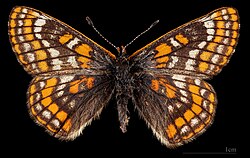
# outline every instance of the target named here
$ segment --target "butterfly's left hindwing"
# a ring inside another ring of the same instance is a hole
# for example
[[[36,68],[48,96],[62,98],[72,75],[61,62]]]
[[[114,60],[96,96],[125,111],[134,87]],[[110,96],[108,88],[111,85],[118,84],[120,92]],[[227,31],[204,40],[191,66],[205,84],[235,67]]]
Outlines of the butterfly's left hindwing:
[[[60,139],[65,140],[72,140],[79,136],[86,125],[88,125],[93,119],[98,117],[102,110],[109,100],[113,92],[113,88],[111,83],[107,78],[94,76],[75,75],[63,75],[55,77],[43,76],[34,78],[31,83],[27,93],[28,101],[28,107],[31,117],[40,125],[45,128],[48,133]]]

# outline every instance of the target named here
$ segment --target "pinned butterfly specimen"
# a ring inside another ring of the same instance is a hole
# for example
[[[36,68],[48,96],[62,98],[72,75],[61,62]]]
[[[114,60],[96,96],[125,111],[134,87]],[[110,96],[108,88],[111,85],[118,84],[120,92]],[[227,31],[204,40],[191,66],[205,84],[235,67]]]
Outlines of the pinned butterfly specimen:
[[[129,56],[126,52],[124,46],[118,49],[117,56],[66,24],[38,10],[22,6],[16,6],[11,12],[9,22],[9,34],[10,42],[19,62],[33,78],[27,91],[28,107],[30,115],[38,125],[42,126],[51,135],[62,140],[73,140],[80,135],[85,127],[94,119],[98,117],[111,98],[115,97],[117,105],[112,105],[117,107],[121,131],[126,133],[126,128],[129,122],[128,100],[131,99],[138,113],[159,140],[169,148],[177,147],[192,140],[204,132],[213,123],[217,102],[216,93],[211,85],[205,81],[218,74],[229,61],[235,50],[239,35],[239,17],[236,9],[229,7],[223,7],[185,24],[165,34]],[[89,19],[89,24],[94,25]]]

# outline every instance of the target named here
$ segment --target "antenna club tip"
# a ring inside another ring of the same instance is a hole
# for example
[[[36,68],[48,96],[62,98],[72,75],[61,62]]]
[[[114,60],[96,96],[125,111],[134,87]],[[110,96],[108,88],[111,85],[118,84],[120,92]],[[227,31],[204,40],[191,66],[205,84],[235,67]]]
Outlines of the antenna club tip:
[[[87,16],[86,19],[87,23],[92,26],[93,26],[93,23],[91,19],[89,19],[91,18]]]
[[[159,24],[159,20],[156,20],[151,26],[151,27],[155,26],[158,22]]]

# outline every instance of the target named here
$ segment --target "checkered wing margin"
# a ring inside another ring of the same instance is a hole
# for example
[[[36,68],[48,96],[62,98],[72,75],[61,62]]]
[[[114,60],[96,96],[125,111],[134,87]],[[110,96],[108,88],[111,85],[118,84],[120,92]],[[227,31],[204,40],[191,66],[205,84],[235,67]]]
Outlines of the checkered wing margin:
[[[115,57],[113,54],[97,44],[84,35],[62,22],[40,11],[28,7],[18,6],[11,11],[9,23],[9,35],[13,50],[16,54],[19,61],[23,66],[27,72],[33,75],[51,73],[49,72],[62,74],[75,72],[74,73],[80,72],[82,74],[102,74],[110,64],[112,64]]]
[[[130,56],[129,60],[133,63],[142,67],[147,70],[169,74],[182,74],[204,78],[209,78],[219,73],[224,66],[228,63],[235,49],[238,40],[239,32],[239,17],[236,9],[224,7],[216,10],[204,16],[187,23],[169,32],[147,45]]]
[[[239,32],[239,17],[236,9],[225,7],[216,10],[204,16],[185,24],[162,36],[131,55],[128,59],[136,69],[141,70],[140,82],[138,82],[140,88],[136,88],[134,92],[133,100],[139,113],[153,131],[159,140],[168,147],[176,147],[192,140],[205,131],[212,123],[215,112],[217,101],[215,92],[212,87],[202,79],[208,79],[218,74],[221,70],[229,61],[235,49],[238,40]]]

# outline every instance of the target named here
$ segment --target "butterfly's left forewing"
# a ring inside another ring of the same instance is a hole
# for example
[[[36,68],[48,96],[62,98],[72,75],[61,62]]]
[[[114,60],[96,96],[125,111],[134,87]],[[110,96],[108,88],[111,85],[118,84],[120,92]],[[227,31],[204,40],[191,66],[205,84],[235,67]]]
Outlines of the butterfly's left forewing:
[[[115,57],[112,53],[100,46],[84,35],[62,22],[40,11],[31,8],[20,6],[16,6],[12,11],[10,15],[9,26],[9,34],[12,47],[19,61],[26,71],[32,75],[45,74],[49,72],[58,73],[76,73],[78,72],[88,74],[99,74],[110,64]]]
[[[138,84],[134,90],[133,101],[139,113],[153,131],[159,140],[168,147],[176,147],[192,140],[205,131],[212,123],[215,113],[217,101],[215,92],[211,86],[202,79],[208,79],[218,74],[229,61],[235,49],[238,40],[239,32],[239,17],[236,9],[233,8],[223,7],[212,12],[204,16],[187,23],[169,32],[137,51],[128,58],[132,66],[138,70],[141,75],[137,78]]]

